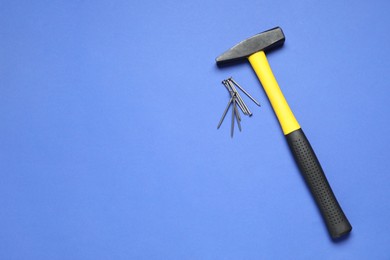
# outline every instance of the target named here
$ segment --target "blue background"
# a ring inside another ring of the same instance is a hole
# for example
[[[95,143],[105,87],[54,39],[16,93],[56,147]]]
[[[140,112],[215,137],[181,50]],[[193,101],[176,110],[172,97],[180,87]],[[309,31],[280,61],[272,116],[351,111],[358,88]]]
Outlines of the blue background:
[[[0,1],[0,259],[390,259],[390,184],[389,136],[390,1],[281,1],[221,1]],[[241,40],[276,26],[281,26],[286,36],[286,45],[268,55],[269,62],[290,105],[316,152],[337,197],[354,229],[348,238],[336,243],[330,239],[320,215],[297,168],[269,103],[249,63],[223,68],[216,67],[214,58]],[[230,138],[230,116],[218,131],[216,126],[230,96],[220,82],[229,76],[233,77],[264,105],[260,109],[245,98],[254,115],[242,119],[243,131]]]

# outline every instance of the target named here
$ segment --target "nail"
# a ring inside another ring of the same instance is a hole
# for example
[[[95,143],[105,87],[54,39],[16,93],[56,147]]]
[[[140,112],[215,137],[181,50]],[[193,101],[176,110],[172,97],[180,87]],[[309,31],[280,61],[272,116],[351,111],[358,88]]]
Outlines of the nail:
[[[234,130],[234,107],[232,110],[232,115],[231,130],[231,138],[233,138]]]
[[[235,87],[234,88],[233,82],[232,84],[229,80],[227,81],[229,85],[232,89],[237,95],[238,99],[241,103],[244,109],[245,111],[246,109],[246,114],[250,116],[252,116],[252,112],[249,110],[248,106],[247,106]]]
[[[250,116],[252,116],[252,113],[251,112],[241,97],[239,93],[232,83],[230,81],[226,81],[227,83],[230,87],[234,93],[236,93],[238,100],[241,104],[243,106],[245,113],[246,114]]]
[[[243,89],[231,76],[228,80],[232,82],[235,85],[245,94],[256,104],[259,106],[261,106],[259,102],[256,100],[244,89]]]
[[[234,102],[234,109],[237,120],[237,124],[240,132],[242,131],[241,126],[240,120],[241,122],[240,116],[237,109],[236,104],[236,100],[232,101]]]
[[[234,107],[237,119],[237,120],[241,121],[241,117],[239,112],[237,108],[237,101],[235,98],[234,103]]]
[[[233,100],[233,98],[232,96],[226,107],[221,118],[217,127],[217,129],[219,129],[224,119],[231,104]]]

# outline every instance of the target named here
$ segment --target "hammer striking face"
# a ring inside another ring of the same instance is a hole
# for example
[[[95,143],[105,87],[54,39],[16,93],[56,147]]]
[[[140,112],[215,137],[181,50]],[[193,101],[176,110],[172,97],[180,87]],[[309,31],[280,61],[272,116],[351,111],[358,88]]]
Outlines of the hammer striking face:
[[[337,238],[349,233],[353,229],[341,208],[329,184],[321,166],[310,144],[291,110],[276,80],[270,67],[264,52],[276,47],[283,45],[285,38],[282,29],[278,27],[261,33],[247,39],[239,43],[215,59],[218,65],[238,60],[248,58],[264,89],[268,97],[281,126],[283,132],[299,168],[319,208],[330,234],[333,239]]]

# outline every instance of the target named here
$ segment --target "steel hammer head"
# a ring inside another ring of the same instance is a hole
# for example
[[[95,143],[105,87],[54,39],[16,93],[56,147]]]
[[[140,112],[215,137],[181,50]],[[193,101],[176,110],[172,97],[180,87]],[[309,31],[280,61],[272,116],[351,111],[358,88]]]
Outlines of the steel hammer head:
[[[246,58],[255,53],[261,51],[267,51],[276,47],[282,46],[285,40],[285,37],[281,28],[279,26],[274,28],[255,35],[239,43],[216,58],[217,65],[222,65],[222,64],[242,59],[242,58]]]

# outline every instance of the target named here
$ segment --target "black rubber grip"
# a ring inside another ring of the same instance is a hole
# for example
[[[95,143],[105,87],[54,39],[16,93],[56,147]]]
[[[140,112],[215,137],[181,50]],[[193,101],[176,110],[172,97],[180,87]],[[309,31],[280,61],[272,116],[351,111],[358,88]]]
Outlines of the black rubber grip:
[[[340,237],[348,233],[353,229],[341,208],[328,182],[321,166],[313,150],[302,129],[300,129],[287,134],[286,137],[287,141],[304,178],[317,204],[324,219],[329,232],[332,238],[335,239]]]

